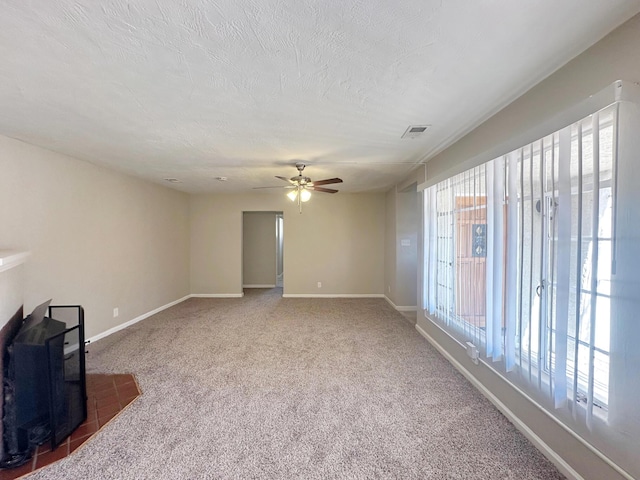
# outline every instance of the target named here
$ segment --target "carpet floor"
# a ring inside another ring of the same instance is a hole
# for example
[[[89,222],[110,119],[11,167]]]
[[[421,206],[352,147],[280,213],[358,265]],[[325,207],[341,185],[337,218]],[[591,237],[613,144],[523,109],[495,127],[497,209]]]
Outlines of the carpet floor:
[[[88,372],[132,372],[138,380],[143,395],[78,451],[59,462],[29,476],[30,480],[82,478],[103,479],[203,479],[218,478],[293,479],[384,478],[421,479],[560,479],[565,478],[514,428],[512,424],[412,328],[411,324],[382,299],[317,299],[281,298],[282,289],[248,290],[242,299],[190,299],[89,346]]]

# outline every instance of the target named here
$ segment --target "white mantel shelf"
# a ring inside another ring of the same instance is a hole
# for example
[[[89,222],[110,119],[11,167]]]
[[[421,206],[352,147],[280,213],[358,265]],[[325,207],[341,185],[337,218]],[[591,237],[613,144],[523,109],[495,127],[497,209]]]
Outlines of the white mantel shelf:
[[[30,252],[25,251],[7,250],[0,250],[0,272],[16,267],[21,264],[25,262],[27,257],[30,255]]]

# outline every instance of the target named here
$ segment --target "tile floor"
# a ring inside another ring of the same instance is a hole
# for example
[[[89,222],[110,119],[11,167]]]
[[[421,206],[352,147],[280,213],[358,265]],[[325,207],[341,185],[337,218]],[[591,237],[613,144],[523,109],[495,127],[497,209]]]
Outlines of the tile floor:
[[[69,455],[91,438],[99,430],[118,414],[129,404],[139,396],[140,392],[133,374],[117,374],[113,375],[101,374],[88,374],[86,379],[87,387],[87,420],[82,424],[65,440],[55,450],[51,451],[49,442],[37,447],[31,460],[24,465],[13,469],[0,470],[0,480],[13,480],[48,465]]]

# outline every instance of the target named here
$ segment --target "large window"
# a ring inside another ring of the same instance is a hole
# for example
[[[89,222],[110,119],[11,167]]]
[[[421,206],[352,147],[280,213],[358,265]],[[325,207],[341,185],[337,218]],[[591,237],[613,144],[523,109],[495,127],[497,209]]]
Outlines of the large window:
[[[594,415],[606,419],[609,402],[609,379],[611,319],[610,290],[612,270],[615,266],[614,250],[615,236],[616,114],[618,106],[613,105],[574,124],[505,155],[432,186],[425,193],[425,298],[430,316],[454,334],[477,345],[486,357],[501,362],[501,367],[529,387],[551,398],[557,406],[568,405],[574,410],[582,409],[589,424]]]

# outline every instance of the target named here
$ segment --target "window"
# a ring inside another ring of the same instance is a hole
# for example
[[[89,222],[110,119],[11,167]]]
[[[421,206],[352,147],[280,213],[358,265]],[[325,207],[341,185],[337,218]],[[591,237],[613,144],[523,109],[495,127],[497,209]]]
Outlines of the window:
[[[432,186],[425,193],[425,296],[428,313],[448,330],[479,347],[486,357],[501,362],[505,372],[512,372],[526,387],[543,393],[558,406],[569,405],[571,409],[584,408],[588,424],[594,414],[606,420],[609,402],[609,372],[611,317],[611,277],[615,267],[615,236],[616,114],[619,107],[615,104],[574,124],[505,155]]]
[[[474,339],[480,339],[485,327],[485,309],[486,288],[485,281],[486,247],[483,239],[486,239],[486,210],[487,204],[485,170],[485,166],[481,166],[456,176],[436,186],[437,243],[435,247],[437,254],[437,260],[435,298],[437,315],[448,325]]]
[[[614,151],[614,107],[593,116],[591,122],[581,121],[571,129],[571,161],[570,166],[572,215],[571,236],[570,302],[568,332],[568,372],[572,377],[576,401],[591,402],[596,406],[606,410],[608,403],[611,314],[610,289],[613,266],[612,250],[613,236],[613,181],[615,172]]]

